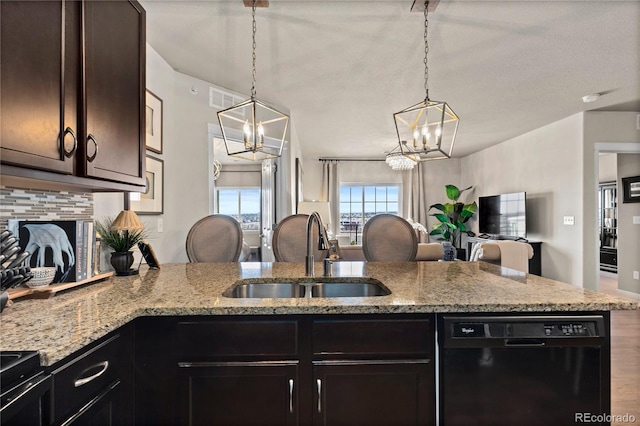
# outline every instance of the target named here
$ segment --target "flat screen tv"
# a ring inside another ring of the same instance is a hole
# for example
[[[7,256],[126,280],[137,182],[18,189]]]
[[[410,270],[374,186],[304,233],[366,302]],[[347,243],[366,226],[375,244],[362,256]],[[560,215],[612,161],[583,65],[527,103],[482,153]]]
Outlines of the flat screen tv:
[[[518,192],[489,196],[483,196],[479,197],[478,209],[479,227],[480,234],[488,234],[498,237],[521,238],[526,238],[526,192]]]

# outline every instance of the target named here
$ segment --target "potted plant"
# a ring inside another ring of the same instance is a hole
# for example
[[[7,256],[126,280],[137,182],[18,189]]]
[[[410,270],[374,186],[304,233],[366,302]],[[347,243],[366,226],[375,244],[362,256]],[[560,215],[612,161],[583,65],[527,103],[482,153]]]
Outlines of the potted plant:
[[[429,207],[429,212],[432,209],[440,210],[440,213],[430,214],[439,220],[439,223],[434,226],[428,235],[440,235],[439,240],[448,242],[454,246],[457,250],[461,250],[462,238],[463,233],[473,237],[475,234],[467,228],[466,224],[471,217],[475,214],[477,207],[476,202],[466,204],[458,200],[462,193],[472,188],[471,186],[461,190],[454,185],[446,185],[445,188],[447,198],[452,201],[444,204],[438,203],[434,204]],[[455,259],[455,250],[453,256]]]
[[[106,218],[103,222],[96,222],[96,231],[99,236],[101,243],[109,247],[113,250],[110,261],[115,271],[116,275],[134,275],[138,271],[131,269],[134,259],[133,252],[130,250],[139,243],[143,241],[146,236],[146,230],[142,227],[138,227],[130,229],[122,229],[114,225],[114,219],[110,218]]]

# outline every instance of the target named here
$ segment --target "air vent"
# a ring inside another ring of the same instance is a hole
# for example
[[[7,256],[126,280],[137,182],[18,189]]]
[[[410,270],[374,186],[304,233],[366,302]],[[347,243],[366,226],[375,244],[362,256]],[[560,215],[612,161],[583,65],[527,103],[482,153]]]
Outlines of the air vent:
[[[216,88],[210,87],[209,90],[209,101],[210,107],[220,110],[226,109],[238,104],[244,100],[244,99],[227,92],[222,91]],[[242,109],[236,113],[239,116],[244,116],[244,110]]]

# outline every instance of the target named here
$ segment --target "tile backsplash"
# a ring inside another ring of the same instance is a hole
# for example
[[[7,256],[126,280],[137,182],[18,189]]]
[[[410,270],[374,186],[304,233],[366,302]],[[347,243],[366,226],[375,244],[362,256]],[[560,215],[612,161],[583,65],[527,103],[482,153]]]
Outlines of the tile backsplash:
[[[93,220],[94,210],[93,193],[85,192],[57,191],[18,188],[0,185],[0,229],[6,229],[8,219],[39,220]]]

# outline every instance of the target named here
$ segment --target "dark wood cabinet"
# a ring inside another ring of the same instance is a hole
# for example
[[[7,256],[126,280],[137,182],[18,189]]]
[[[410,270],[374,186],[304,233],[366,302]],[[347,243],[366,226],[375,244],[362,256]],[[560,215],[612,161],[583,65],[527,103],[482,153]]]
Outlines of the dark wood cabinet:
[[[434,424],[434,406],[430,401],[435,399],[430,360],[404,360],[314,361],[314,370],[315,388],[313,425],[361,425],[374,426],[429,425]]]
[[[3,175],[72,184],[107,190],[137,189],[144,184],[144,158],[145,34],[145,11],[136,1],[0,1],[1,14],[0,87],[2,100],[0,143]]]
[[[179,363],[180,391],[180,424],[209,426],[276,425],[297,425],[299,412],[297,393],[299,384],[297,361],[243,361],[237,362]]]
[[[139,318],[136,322],[136,424],[249,425],[364,425],[433,425],[435,421],[434,344],[434,324],[430,315],[382,315],[365,315],[236,316],[163,318]]]
[[[51,392],[52,399],[47,424],[54,425],[133,425],[133,325],[127,325],[52,366],[49,370],[53,377]]]

